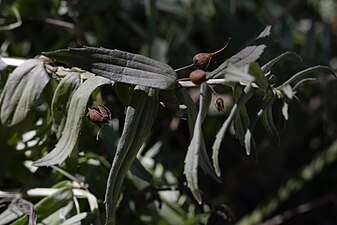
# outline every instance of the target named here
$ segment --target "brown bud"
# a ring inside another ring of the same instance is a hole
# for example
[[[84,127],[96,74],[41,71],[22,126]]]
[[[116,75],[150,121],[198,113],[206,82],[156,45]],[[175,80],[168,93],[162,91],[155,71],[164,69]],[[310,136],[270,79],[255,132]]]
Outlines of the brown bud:
[[[193,58],[194,65],[198,67],[200,69],[207,69],[207,68],[209,65],[211,60],[214,55],[214,53],[200,53],[196,54]]]
[[[223,112],[225,107],[224,104],[224,102],[222,98],[221,97],[217,97],[215,101],[215,105],[217,109],[219,112]]]
[[[207,73],[205,71],[198,69],[193,71],[192,71],[189,76],[189,78],[194,84],[199,85],[206,81]]]
[[[229,38],[225,46],[223,47],[217,51],[209,53],[200,53],[196,54],[193,58],[193,61],[194,65],[200,69],[206,70],[209,65],[211,61],[213,56],[223,51],[227,46],[229,44],[230,38]]]
[[[111,119],[111,113],[109,109],[105,106],[103,105],[99,105],[95,106],[91,106],[90,108],[88,108],[87,118],[91,121],[95,123],[101,124],[108,123]]]

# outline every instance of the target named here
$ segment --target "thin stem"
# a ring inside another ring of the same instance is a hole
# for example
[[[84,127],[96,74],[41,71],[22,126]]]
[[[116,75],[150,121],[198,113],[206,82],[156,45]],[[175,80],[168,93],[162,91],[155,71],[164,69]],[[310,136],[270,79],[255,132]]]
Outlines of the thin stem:
[[[99,140],[99,136],[100,132],[102,129],[103,128],[108,124],[104,124],[104,125],[100,127],[97,133],[96,138],[97,142]]]
[[[220,97],[219,96],[215,90],[211,85],[208,85],[212,92],[216,97]]]
[[[219,53],[225,49],[227,47],[230,42],[231,38],[229,37],[226,44],[225,45],[225,46],[215,52],[213,52],[213,55],[215,55]]]
[[[191,64],[177,69],[175,69],[175,72],[179,72],[180,71],[191,67],[194,66],[194,63]]]

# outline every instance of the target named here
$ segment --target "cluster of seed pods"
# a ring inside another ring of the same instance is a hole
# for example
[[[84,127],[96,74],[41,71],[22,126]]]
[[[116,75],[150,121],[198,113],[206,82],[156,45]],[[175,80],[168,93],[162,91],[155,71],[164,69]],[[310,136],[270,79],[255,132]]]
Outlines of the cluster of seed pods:
[[[182,69],[188,68],[194,65],[197,69],[191,72],[190,73],[188,79],[196,85],[199,85],[207,81],[207,74],[206,70],[210,64],[213,57],[225,49],[229,43],[230,38],[225,46],[219,50],[214,52],[206,53],[200,53],[196,54],[193,58],[193,64],[190,65],[176,70],[177,71],[181,70]],[[215,101],[215,105],[217,109],[220,113],[224,111],[224,102],[222,98],[216,93],[214,89],[210,86],[211,89],[214,95],[217,97]]]

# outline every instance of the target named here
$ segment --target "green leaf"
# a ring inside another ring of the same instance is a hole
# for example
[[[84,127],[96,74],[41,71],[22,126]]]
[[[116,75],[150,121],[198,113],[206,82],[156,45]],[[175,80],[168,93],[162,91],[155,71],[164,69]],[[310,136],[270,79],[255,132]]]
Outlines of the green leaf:
[[[54,93],[53,99],[52,100],[51,109],[53,120],[53,126],[56,131],[56,135],[59,140],[62,134],[66,123],[67,115],[71,100],[74,93],[80,85],[80,73],[74,72],[70,72],[64,77],[58,85]]]
[[[231,64],[229,64],[227,69],[225,69],[225,78],[227,82],[237,82],[245,84],[255,81],[255,79],[250,73],[249,75],[248,68],[249,68],[248,65],[239,68]]]
[[[203,83],[200,88],[199,111],[195,123],[192,139],[189,146],[185,159],[184,173],[186,177],[188,187],[189,187],[194,197],[200,205],[202,202],[201,193],[198,186],[198,171],[199,159],[204,159],[204,160],[199,160],[203,162],[204,171],[214,171],[212,167],[208,169],[205,160],[209,161],[204,140],[202,130],[202,124],[204,119],[207,114],[208,109],[210,104],[211,98],[212,97],[210,87],[205,83]],[[203,148],[205,150],[203,158],[201,152]],[[215,174],[214,172],[210,172],[211,173]]]
[[[245,136],[244,141],[246,152],[247,155],[250,155],[251,151],[252,135],[251,131],[249,130],[251,129],[247,129]]]
[[[242,50],[233,56],[229,58],[229,62],[239,67],[254,62],[258,59],[259,59],[261,55],[266,47],[266,43],[270,34],[271,28],[272,27],[269,25],[265,27],[265,28],[255,40],[250,44]]]
[[[10,224],[11,225],[27,225],[29,221],[27,216],[23,216],[25,217],[22,217],[19,219]]]
[[[130,169],[130,172],[134,175],[151,184],[152,182],[153,184],[153,177],[151,173],[145,168],[137,158],[136,157]]]
[[[4,225],[9,223],[24,215],[24,213],[17,207],[12,202],[5,211],[3,211],[0,215],[0,225]]]
[[[295,93],[295,92],[289,84],[287,85],[283,85],[277,88],[277,89],[281,90],[280,91],[283,95],[283,97],[287,97],[288,99],[292,99],[294,97]]]
[[[131,97],[132,91],[132,87],[131,89],[130,85],[124,83],[116,82],[114,85],[115,90],[117,95],[119,99],[125,107],[127,107],[129,103]]]
[[[67,182],[67,185],[65,185],[56,192],[44,198],[34,205],[34,209],[38,217],[38,221],[41,221],[68,204],[72,201],[73,195],[72,188],[71,184]],[[25,221],[28,221],[28,216],[20,217],[24,215],[17,207],[15,202],[0,215],[0,224],[6,224],[16,219],[17,219],[14,224],[21,224]]]
[[[221,145],[221,144],[230,125],[236,114],[239,110],[248,100],[252,95],[253,90],[251,84],[248,84],[244,89],[243,93],[241,95],[238,100],[233,107],[229,115],[218,132],[215,140],[212,147],[213,151],[212,157],[215,170],[218,176],[220,176],[221,172],[218,159],[219,152]]]
[[[70,183],[66,186],[61,188],[56,192],[51,195],[44,198],[35,205],[34,207],[38,216],[38,221],[42,220],[50,215],[54,212],[65,206],[71,201],[72,201],[73,197],[72,187]]]
[[[255,82],[260,89],[264,91],[266,91],[269,86],[269,85],[268,81],[260,67],[258,63],[251,63],[249,66],[249,73],[255,77]]]
[[[83,212],[85,213],[81,213],[74,216],[59,225],[85,225],[92,224],[99,225],[100,223],[98,220],[97,216],[95,214],[91,213]]]
[[[0,56],[0,71],[4,71],[7,67],[7,65],[1,58]]]
[[[195,123],[197,117],[198,111],[194,102],[193,101],[186,88],[178,86],[175,90],[175,93],[180,104],[185,105],[186,105],[187,109],[188,117],[187,115],[189,130],[190,137],[192,140]]]
[[[175,88],[176,95],[180,103],[187,106],[188,118],[188,123],[189,127],[190,137],[192,140],[195,127],[198,111],[191,97],[186,89],[187,88],[179,87]],[[221,178],[217,176],[209,158],[208,155],[203,135],[201,135],[200,146],[200,155],[199,162],[201,167],[205,173],[218,182],[221,183]],[[208,105],[209,108],[210,100],[208,96],[207,98],[204,98],[209,102],[207,102],[203,100],[202,104],[204,105]],[[207,111],[203,111],[204,115],[202,115],[202,122],[204,119]],[[206,95],[207,96],[210,94]]]
[[[279,145],[280,144],[280,140],[277,129],[276,128],[274,123],[272,109],[272,105],[275,99],[276,98],[272,97],[268,99],[267,107],[263,110],[261,118],[262,122],[262,123],[264,127],[271,137],[273,137],[274,141]]]
[[[41,94],[43,90],[49,81],[49,77],[44,67],[43,61],[38,59],[31,59],[26,61],[15,69],[10,75],[6,83],[0,99],[0,115],[2,124],[10,127],[16,125],[25,120],[28,114],[32,109],[35,105]]]
[[[54,225],[58,225],[62,223],[65,219],[69,217],[75,213],[73,201],[69,201],[68,204],[63,207],[60,208],[54,212],[49,215],[40,222],[43,224]]]
[[[255,40],[242,50],[227,60],[218,67],[207,76],[208,79],[215,78],[219,78],[226,74],[225,73],[224,70],[229,66],[227,65],[232,64],[237,67],[242,67],[255,61],[260,58],[261,55],[266,47],[266,43],[270,34],[271,26],[269,25],[265,27],[265,28]]]
[[[273,66],[278,62],[281,60],[286,59],[288,58],[293,59],[299,62],[303,61],[302,60],[300,56],[294,52],[286,51],[288,52],[285,52],[271,60],[262,66],[261,68],[264,74],[270,71]]]
[[[67,118],[63,134],[60,139],[55,148],[48,154],[42,158],[38,160],[33,163],[34,166],[49,166],[62,163],[78,145],[79,137],[83,122],[83,118],[85,114],[87,107],[87,102],[93,91],[98,87],[102,85],[111,84],[111,81],[105,78],[97,76],[94,76],[85,81],[76,91],[73,95],[70,104],[67,116]]]
[[[238,111],[235,115],[233,121],[233,125],[235,132],[236,136],[238,139],[241,145],[244,146],[244,140],[245,134],[247,130],[250,126],[250,121],[247,110],[245,105],[242,105]],[[235,102],[238,102],[241,95],[242,95],[243,91],[243,87],[239,85],[235,85],[233,89],[233,95]]]
[[[288,120],[289,119],[288,110],[288,104],[285,100],[283,103],[282,112],[283,117],[284,115],[285,120]]]
[[[137,154],[152,126],[158,110],[159,101],[158,96],[158,90],[150,88],[145,88],[141,86],[136,86],[133,93],[128,107],[127,108],[125,122],[122,134],[118,144],[116,152],[108,178],[105,197],[106,217],[106,224],[112,224],[120,190],[127,172],[130,168],[135,159]]]
[[[321,71],[325,71],[329,72],[336,77],[336,73],[329,67],[327,66],[323,66],[319,65],[317,66],[311,67],[301,71],[297,73],[291,77],[280,86],[280,87],[288,85],[295,85],[292,83],[301,81],[303,79],[307,78],[308,74],[312,73],[313,72]]]
[[[82,69],[90,71],[100,76],[102,76],[114,81],[125,83],[133,84],[162,89],[172,89],[176,82],[177,73],[168,65],[141,55],[126,52],[118,50],[112,50],[103,48],[87,47],[81,48],[72,48],[60,50],[52,52],[44,53],[45,55],[54,59]]]

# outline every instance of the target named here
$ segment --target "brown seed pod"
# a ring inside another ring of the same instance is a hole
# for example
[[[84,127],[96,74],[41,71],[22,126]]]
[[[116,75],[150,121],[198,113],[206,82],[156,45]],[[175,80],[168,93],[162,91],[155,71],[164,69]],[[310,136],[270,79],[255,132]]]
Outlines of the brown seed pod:
[[[111,113],[109,109],[105,106],[103,105],[99,105],[95,106],[91,106],[90,108],[88,108],[87,118],[91,121],[95,123],[101,124],[108,123],[111,119]]]
[[[215,101],[215,105],[216,107],[219,112],[223,112],[225,107],[224,104],[224,102],[222,98],[218,96]]]
[[[207,68],[209,65],[211,60],[214,55],[214,53],[200,53],[196,54],[193,58],[193,61],[194,65],[200,69],[207,69]]]
[[[207,73],[205,71],[198,69],[193,71],[189,74],[189,78],[194,84],[199,85],[206,81]]]
[[[200,69],[206,70],[209,65],[211,61],[213,56],[223,51],[227,46],[229,44],[230,38],[229,38],[225,46],[217,51],[209,53],[200,53],[196,54],[193,58],[193,61],[194,65]]]

